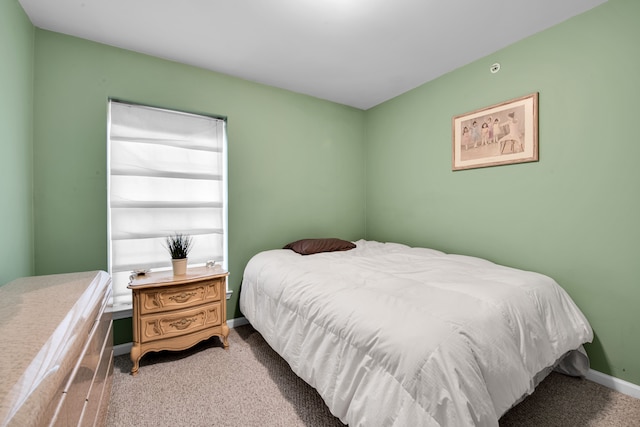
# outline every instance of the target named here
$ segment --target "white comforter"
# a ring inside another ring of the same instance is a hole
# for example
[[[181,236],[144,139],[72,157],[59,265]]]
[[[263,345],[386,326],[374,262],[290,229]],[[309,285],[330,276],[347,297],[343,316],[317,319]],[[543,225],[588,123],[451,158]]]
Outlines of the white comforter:
[[[354,250],[302,256],[290,250],[265,251],[252,258],[246,267],[240,297],[241,310],[253,326],[288,363],[296,374],[318,390],[333,414],[351,426],[497,426],[499,417],[533,390],[539,378],[565,354],[592,340],[592,330],[586,319],[565,291],[548,276],[501,266],[485,260],[396,244],[359,240]]]

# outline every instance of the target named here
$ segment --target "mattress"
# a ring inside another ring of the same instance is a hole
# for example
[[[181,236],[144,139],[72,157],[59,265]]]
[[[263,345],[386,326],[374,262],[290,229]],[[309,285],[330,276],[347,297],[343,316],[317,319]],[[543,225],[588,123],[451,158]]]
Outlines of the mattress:
[[[562,360],[565,373],[584,374],[589,364],[581,345],[592,340],[593,332],[586,318],[567,293],[549,276],[499,265],[486,260],[398,244],[359,240],[354,250],[302,256],[290,250],[272,250],[259,253],[248,262],[244,273],[240,297],[240,307],[244,315],[275,351],[287,361],[294,372],[318,391],[333,414],[351,426],[497,426],[499,418],[514,405],[532,392],[539,381]]]

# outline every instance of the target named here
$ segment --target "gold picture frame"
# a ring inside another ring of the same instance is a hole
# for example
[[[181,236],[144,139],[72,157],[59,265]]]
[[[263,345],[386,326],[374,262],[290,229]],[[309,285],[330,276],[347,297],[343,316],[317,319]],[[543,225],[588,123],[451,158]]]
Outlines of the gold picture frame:
[[[452,170],[459,170],[538,161],[538,93],[536,92],[525,96],[513,99],[457,116],[452,118],[453,136]]]

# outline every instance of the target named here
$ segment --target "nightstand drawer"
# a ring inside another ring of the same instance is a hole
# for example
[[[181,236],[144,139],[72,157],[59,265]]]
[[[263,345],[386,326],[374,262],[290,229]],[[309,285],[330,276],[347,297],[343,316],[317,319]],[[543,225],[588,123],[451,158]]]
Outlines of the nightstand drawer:
[[[164,288],[157,288],[140,291],[140,313],[141,315],[159,312],[165,312],[169,310],[186,308],[196,306],[204,303],[222,300],[222,287],[224,284],[224,279],[214,279],[205,282],[201,282],[197,284],[187,284],[179,286]]]
[[[169,338],[173,336],[180,336],[201,330],[208,327],[217,326],[222,324],[222,308],[220,302],[215,302],[194,308],[167,313],[155,314],[143,316],[140,320],[141,324],[141,331],[140,342],[144,343],[155,340]]]

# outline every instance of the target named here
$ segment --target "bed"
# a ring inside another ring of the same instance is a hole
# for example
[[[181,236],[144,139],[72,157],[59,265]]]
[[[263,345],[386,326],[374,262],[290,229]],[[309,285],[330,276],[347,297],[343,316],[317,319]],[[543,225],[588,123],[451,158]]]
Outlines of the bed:
[[[245,317],[277,353],[285,359],[296,374],[318,391],[332,413],[348,426],[497,426],[502,415],[532,392],[537,384],[553,369],[572,375],[584,375],[590,366],[582,345],[592,340],[593,332],[585,317],[566,292],[553,280],[545,275],[502,266],[483,259],[392,243],[358,240],[354,249],[302,254],[289,249],[268,250],[255,255],[245,267],[240,296],[240,308]]]

